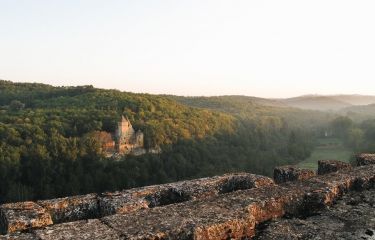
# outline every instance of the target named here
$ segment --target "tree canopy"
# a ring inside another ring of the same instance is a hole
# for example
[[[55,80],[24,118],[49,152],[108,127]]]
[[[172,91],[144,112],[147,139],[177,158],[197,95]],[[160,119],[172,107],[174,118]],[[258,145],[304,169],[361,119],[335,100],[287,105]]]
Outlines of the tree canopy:
[[[277,165],[296,163],[309,156],[314,146],[314,136],[327,127],[334,118],[331,114],[274,106],[265,106],[256,101],[237,97],[195,98],[141,94],[100,89],[90,86],[68,87],[58,87],[34,83],[15,83],[7,81],[0,81],[0,202],[48,198],[93,192],[109,191],[145,185],[213,175],[236,171],[247,171],[260,174],[271,174],[272,168]],[[158,146],[163,150],[160,154],[147,154],[140,156],[124,156],[119,160],[105,157],[92,133],[99,131],[114,132],[121,115],[127,116],[135,128],[144,131],[146,148]],[[350,129],[351,144],[358,144],[358,138],[368,136],[357,129]],[[365,126],[372,126],[370,122],[358,129],[364,130]]]

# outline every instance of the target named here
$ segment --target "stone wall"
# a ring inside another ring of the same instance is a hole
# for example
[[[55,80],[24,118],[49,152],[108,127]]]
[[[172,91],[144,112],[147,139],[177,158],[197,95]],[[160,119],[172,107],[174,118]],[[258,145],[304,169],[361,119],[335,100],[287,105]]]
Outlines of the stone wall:
[[[351,169],[352,167],[349,163],[341,162],[343,161],[333,160],[319,160],[318,163],[318,169],[317,173],[320,175],[326,174],[328,173],[335,172],[339,170],[346,169]]]
[[[304,218],[282,218],[265,224],[258,229],[256,239],[259,240],[299,240],[304,239],[308,240],[313,239],[323,239],[362,240],[371,240],[375,239],[375,213],[374,209],[375,197],[375,190],[369,191],[366,190],[361,192],[351,192],[344,196],[333,206],[308,217]]]
[[[375,164],[375,154],[362,153],[362,154],[357,155],[356,159],[357,161],[357,165],[360,166],[366,165]]]
[[[34,202],[6,204],[0,207],[2,233],[7,235],[0,236],[0,240],[5,239],[36,239],[40,240],[65,239],[194,239],[249,239],[255,236],[261,224],[287,215],[289,220],[294,217],[307,217],[325,209],[349,192],[375,188],[375,165],[367,165],[352,168],[344,168],[324,175],[310,176],[301,180],[275,184],[272,179],[262,176],[244,173],[226,175],[134,189],[111,193],[95,194]]]
[[[31,202],[25,202],[6,204],[0,206],[0,229],[2,233],[9,233],[66,222],[99,218],[105,216],[119,213],[124,214],[150,208],[199,199],[203,199],[239,190],[266,186],[274,184],[273,180],[267,177],[245,173],[238,173],[236,174],[228,174],[220,176],[178,182],[174,183],[136,188],[112,193],[92,194]]]
[[[295,166],[289,165],[285,165],[287,166],[282,166],[274,168],[274,179],[276,183],[282,183],[291,181],[304,180],[316,175],[316,173],[312,170],[306,169],[302,169]]]

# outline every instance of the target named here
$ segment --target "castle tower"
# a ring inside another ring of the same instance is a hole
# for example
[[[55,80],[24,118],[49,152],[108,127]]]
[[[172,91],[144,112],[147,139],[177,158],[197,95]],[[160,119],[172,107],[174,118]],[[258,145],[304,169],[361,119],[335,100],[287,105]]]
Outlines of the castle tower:
[[[131,153],[135,154],[135,152],[140,153],[140,149],[142,153],[146,150],[143,149],[144,145],[144,135],[141,130],[135,131],[131,123],[128,118],[122,116],[120,121],[119,121],[117,125],[117,129],[114,136],[115,140],[115,148],[117,153],[122,154],[127,154]]]
[[[131,132],[132,126],[130,122],[127,117],[122,116],[120,122],[118,122],[118,124],[116,132],[116,137],[119,139],[125,135],[129,133],[130,130]]]
[[[122,116],[121,120],[122,121],[118,122],[118,126],[116,132],[116,148],[117,152],[121,153],[125,153],[131,150],[131,145],[133,144],[135,133],[135,131],[132,126],[128,118]]]
[[[136,133],[135,138],[135,143],[137,147],[143,147],[144,145],[144,135],[142,131],[140,130],[139,129]]]

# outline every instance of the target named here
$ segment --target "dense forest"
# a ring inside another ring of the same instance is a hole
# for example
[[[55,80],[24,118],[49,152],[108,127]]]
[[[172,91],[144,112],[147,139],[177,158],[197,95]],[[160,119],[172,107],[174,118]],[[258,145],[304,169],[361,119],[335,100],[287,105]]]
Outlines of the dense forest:
[[[316,137],[330,129],[345,140],[355,150],[367,150],[375,148],[375,120],[367,120],[360,123],[354,122],[349,117],[340,117],[336,114],[295,109],[254,98],[235,96],[204,98],[192,98],[131,93],[114,90],[97,89],[91,86],[69,87],[58,87],[33,83],[15,83],[8,81],[0,81],[0,202],[17,201],[58,197],[93,192],[113,191],[133,187],[212,175],[235,171],[246,171],[254,173],[270,175],[273,167],[277,165],[297,163],[309,156],[314,146]],[[124,156],[120,159],[106,158],[92,132],[97,131],[113,132],[121,115],[128,117],[136,129],[141,129],[145,134],[145,145],[149,148],[158,146],[162,149],[162,153],[137,156]]]

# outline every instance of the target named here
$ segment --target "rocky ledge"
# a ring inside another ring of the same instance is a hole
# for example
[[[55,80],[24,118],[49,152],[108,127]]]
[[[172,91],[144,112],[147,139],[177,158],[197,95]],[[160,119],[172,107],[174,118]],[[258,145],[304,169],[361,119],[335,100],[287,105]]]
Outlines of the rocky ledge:
[[[284,218],[269,222],[258,227],[258,232],[255,239],[260,240],[278,240],[282,239],[295,240],[300,240],[304,239],[308,240],[319,239],[338,239],[347,240],[351,239],[366,240],[375,239],[375,190],[367,190],[360,192],[353,192],[343,196],[336,204],[316,212],[314,215],[301,218]]]
[[[200,199],[204,199],[240,190],[263,187],[263,186],[274,185],[273,180],[267,177],[246,173],[236,173],[234,174],[227,174],[220,176],[190,180],[173,183],[131,189],[112,193],[92,194],[31,202],[24,202],[4,204],[0,206],[0,233],[4,234],[9,233],[24,231],[31,229],[44,227],[60,223],[91,219],[95,219],[114,214],[127,214],[145,209],[159,207],[177,203]]]
[[[142,239],[146,240],[177,239],[187,240],[222,239],[373,239],[374,227],[374,204],[375,166],[367,161],[365,165],[352,168],[335,161],[322,162],[329,173],[320,176],[287,166],[286,177],[280,176],[283,183],[275,184],[267,177],[243,173],[234,174],[127,190],[115,193],[95,194],[36,202],[3,204],[0,208],[0,226],[3,234],[0,239],[30,239],[34,240],[71,239]]]

